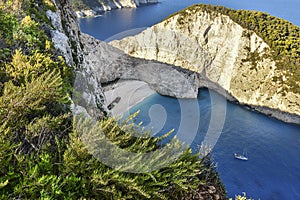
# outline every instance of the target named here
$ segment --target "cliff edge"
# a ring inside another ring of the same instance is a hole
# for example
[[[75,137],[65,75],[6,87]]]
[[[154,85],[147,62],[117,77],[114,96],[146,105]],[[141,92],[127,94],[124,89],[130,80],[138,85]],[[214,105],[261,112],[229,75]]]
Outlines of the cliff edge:
[[[198,87],[206,87],[217,90],[221,93],[226,94],[229,99],[236,99],[239,103],[248,105],[264,113],[287,122],[300,124],[300,93],[287,82],[287,79],[296,79],[295,83],[299,85],[296,75],[288,77],[292,73],[286,73],[287,70],[279,66],[279,61],[274,58],[274,49],[254,31],[246,28],[232,19],[231,17],[219,11],[212,6],[200,5],[195,5],[171,16],[162,22],[133,37],[124,38],[123,40],[110,42],[113,46],[117,47],[132,56],[139,58],[144,58],[150,60],[155,60],[188,69],[197,73],[199,77]]]

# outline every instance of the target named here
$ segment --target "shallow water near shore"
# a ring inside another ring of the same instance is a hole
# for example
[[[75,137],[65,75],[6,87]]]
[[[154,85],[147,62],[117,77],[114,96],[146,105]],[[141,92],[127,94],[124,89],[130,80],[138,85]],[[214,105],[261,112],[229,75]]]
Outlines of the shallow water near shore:
[[[220,136],[212,151],[212,155],[221,179],[227,189],[229,197],[246,192],[249,197],[274,200],[279,199],[293,200],[300,199],[300,130],[300,126],[284,123],[259,113],[255,113],[239,105],[227,101],[225,122]],[[166,120],[160,120],[159,127],[161,127],[161,121],[165,121],[164,125],[159,131],[155,128],[156,135],[161,135],[174,128],[175,130],[173,137],[181,126],[181,112],[182,108],[176,99],[155,94],[143,101],[131,109],[131,114],[140,109],[140,113],[136,119],[138,124],[142,120],[145,127],[152,121],[148,114],[152,106],[159,106],[166,111]],[[211,93],[217,94],[206,89],[201,89],[199,93],[198,100],[200,111],[200,120],[191,118],[188,120],[199,124],[198,132],[191,145],[194,152],[197,152],[207,132],[211,119]],[[245,153],[248,157],[249,161],[243,161],[235,159],[233,155],[234,152]],[[186,137],[188,141],[192,136],[187,133]],[[151,126],[155,126],[153,119]],[[165,112],[161,110],[158,112]]]

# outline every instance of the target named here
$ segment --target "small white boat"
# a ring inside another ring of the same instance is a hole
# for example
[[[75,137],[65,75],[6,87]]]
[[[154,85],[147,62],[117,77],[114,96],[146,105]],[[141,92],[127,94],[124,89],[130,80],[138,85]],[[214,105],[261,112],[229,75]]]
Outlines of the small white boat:
[[[244,155],[236,153],[234,153],[234,157],[237,159],[247,161],[248,159],[249,158]]]

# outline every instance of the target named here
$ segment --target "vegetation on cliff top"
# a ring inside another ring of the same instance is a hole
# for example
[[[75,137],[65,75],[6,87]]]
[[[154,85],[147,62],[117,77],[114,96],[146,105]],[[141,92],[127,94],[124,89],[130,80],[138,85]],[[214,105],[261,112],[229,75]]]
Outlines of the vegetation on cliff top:
[[[85,10],[86,10],[99,7],[100,8],[103,6],[101,5],[105,3],[104,2],[103,0],[70,0],[72,8],[74,11]]]
[[[192,154],[190,149],[185,149],[180,157],[170,165],[152,172],[135,174],[123,172],[107,166],[102,163],[89,153],[81,139],[70,111],[70,103],[69,98],[72,91],[73,71],[71,66],[67,66],[62,56],[58,55],[45,29],[52,26],[45,15],[47,9],[55,10],[54,6],[50,0],[10,0],[8,1],[0,1],[0,138],[0,199],[78,199],[82,198],[93,199],[178,199],[182,198],[197,199],[202,191],[208,197],[213,198],[216,194],[223,200],[225,192],[210,161],[206,158],[202,159]],[[106,118],[101,121],[99,126],[107,138],[121,148],[131,150],[135,152],[148,152],[157,149],[160,138],[145,137],[141,138],[135,136],[138,129],[132,125],[122,124],[117,120],[112,118]],[[206,191],[208,187],[215,188],[216,192],[212,194]],[[153,162],[159,162],[155,158]]]
[[[194,5],[183,10],[168,17],[169,18],[178,14],[181,16],[177,19],[180,20],[186,21],[191,12],[198,13],[205,11],[217,17],[218,13],[229,16],[234,21],[246,29],[253,31],[267,43],[273,51],[271,55],[276,62],[277,68],[282,76],[274,78],[274,81],[279,81],[284,86],[285,92],[292,91],[296,93],[300,93],[300,27],[294,25],[286,20],[275,17],[263,12],[243,10],[235,10],[223,7],[224,6],[218,6],[199,4],[198,5]]]

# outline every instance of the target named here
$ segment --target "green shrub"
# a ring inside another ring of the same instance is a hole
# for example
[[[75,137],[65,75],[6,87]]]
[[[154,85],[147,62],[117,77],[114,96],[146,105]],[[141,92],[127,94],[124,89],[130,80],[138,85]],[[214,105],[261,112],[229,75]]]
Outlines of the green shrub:
[[[130,122],[131,118],[122,122],[113,118],[106,118],[95,125],[93,130],[101,130],[101,132],[94,131],[88,132],[89,136],[99,153],[104,154],[109,150],[98,145],[94,142],[102,142],[105,137],[121,149],[136,153],[136,159],[128,166],[143,169],[161,162],[165,163],[170,151],[182,151],[180,157],[170,164],[149,172],[141,173],[131,173],[107,166],[94,157],[79,131],[89,121],[73,119],[70,113],[69,103],[69,95],[72,90],[73,75],[72,67],[67,66],[63,58],[55,54],[55,49],[41,27],[41,23],[48,23],[45,14],[45,8],[54,8],[51,2],[47,0],[40,1],[26,0],[24,1],[17,1],[18,5],[14,10],[8,11],[13,1],[8,1],[8,7],[0,3],[0,36],[0,157],[0,199],[133,199],[171,199],[183,197],[188,191],[194,192],[200,184],[205,185],[208,178],[213,179],[217,178],[211,167],[197,156],[192,154],[190,149],[183,149],[182,144],[175,140],[168,144],[165,152],[158,153],[145,165],[139,165],[142,153],[154,151],[161,147],[159,143],[164,137],[158,138],[151,137],[149,132],[141,132],[139,128]],[[117,158],[123,162],[127,159],[116,153]],[[82,126],[78,126],[78,122],[82,122]]]

